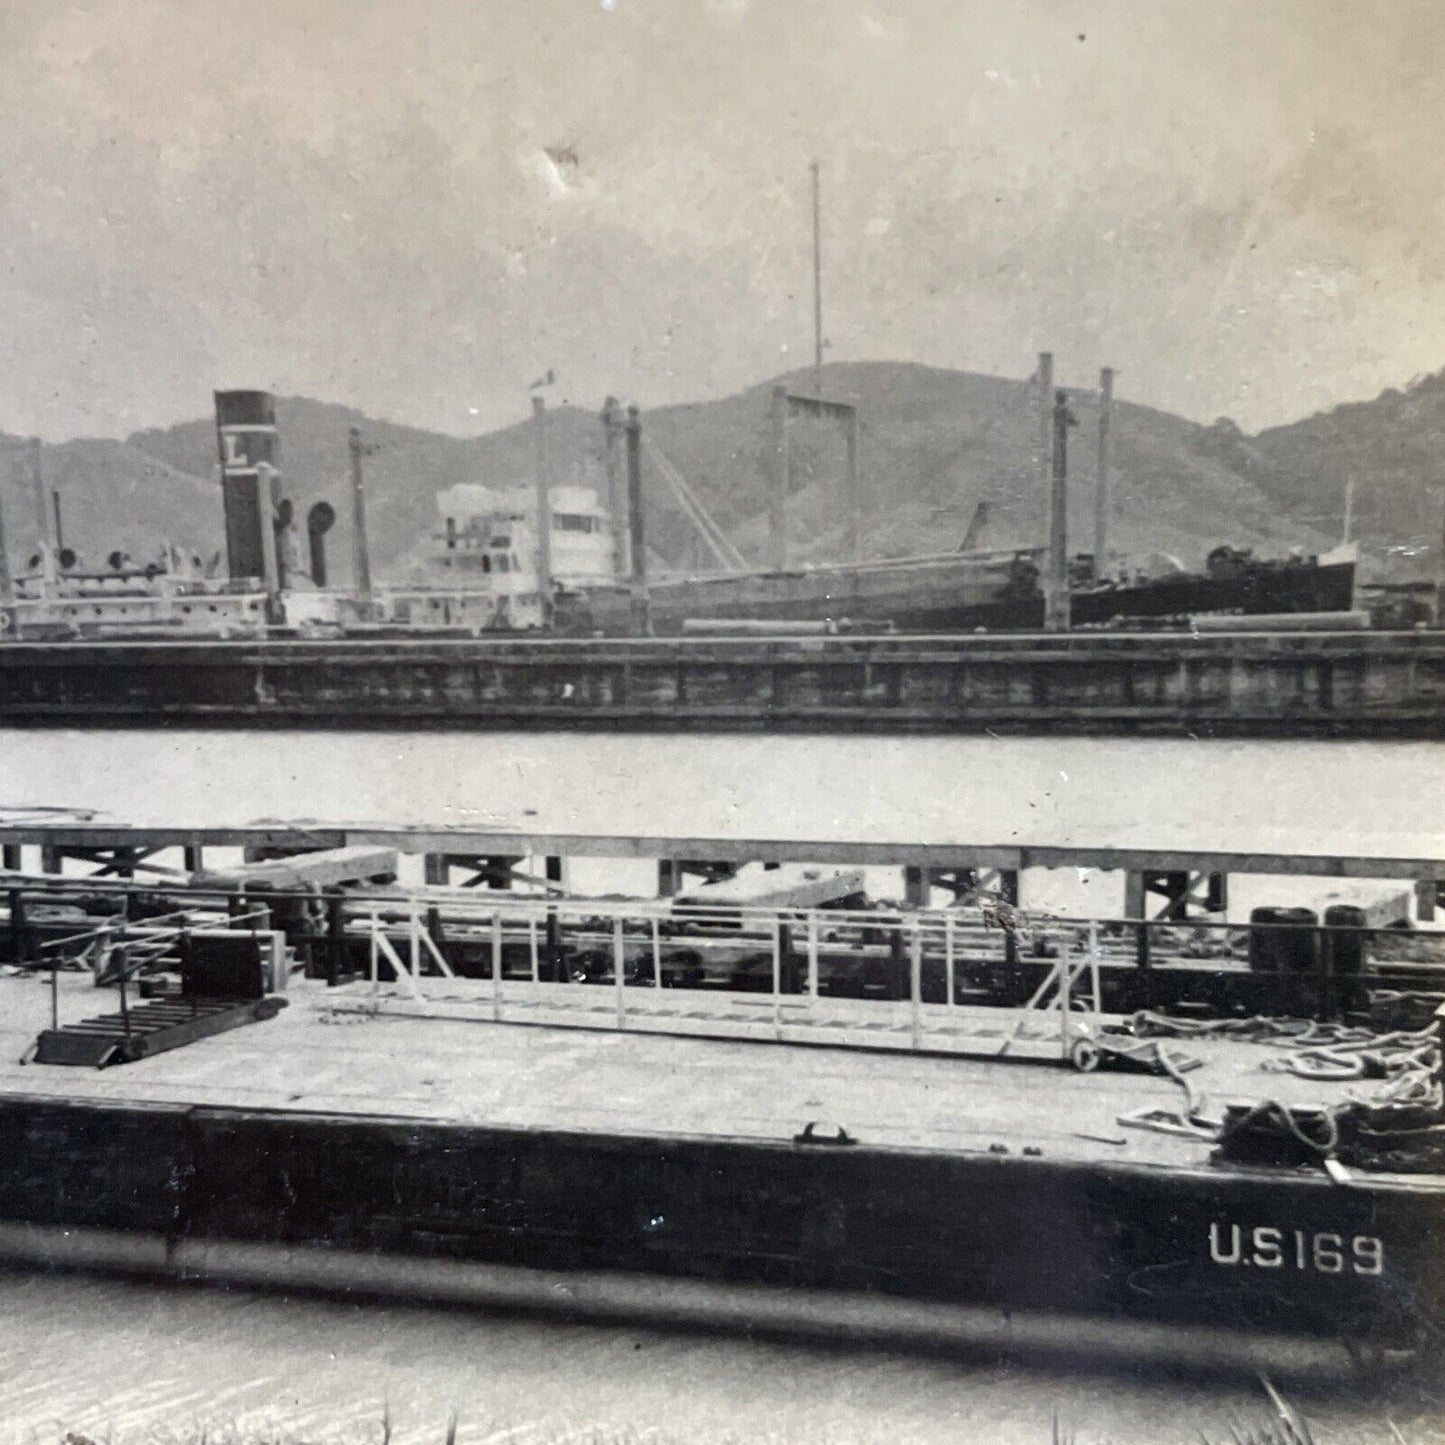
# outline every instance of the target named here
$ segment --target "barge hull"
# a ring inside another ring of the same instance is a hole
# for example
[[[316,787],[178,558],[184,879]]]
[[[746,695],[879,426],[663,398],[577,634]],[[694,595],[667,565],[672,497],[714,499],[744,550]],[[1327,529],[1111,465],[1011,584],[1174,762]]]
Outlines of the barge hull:
[[[1428,1186],[1360,1178],[1345,1188],[1321,1173],[1231,1168],[1163,1168],[996,1153],[537,1129],[205,1106],[92,1102],[14,1095],[0,1103],[0,1252],[24,1262],[261,1280],[289,1258],[297,1284],[381,1292],[433,1280],[426,1293],[466,1295],[467,1269],[482,1266],[586,1279],[599,1276],[783,1287],[961,1306],[1261,1329],[1409,1346],[1437,1328],[1445,1272],[1445,1194]],[[443,1263],[456,1266],[455,1291],[447,1290]]]

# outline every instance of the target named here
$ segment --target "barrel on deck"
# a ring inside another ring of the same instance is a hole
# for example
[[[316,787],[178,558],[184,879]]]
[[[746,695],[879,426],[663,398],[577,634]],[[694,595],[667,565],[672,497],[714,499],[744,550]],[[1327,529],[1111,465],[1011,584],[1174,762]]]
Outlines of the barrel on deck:
[[[1324,913],[1321,940],[1322,961],[1332,989],[1334,1008],[1347,1010],[1365,1007],[1368,1001],[1368,991],[1362,982],[1367,959],[1367,934],[1362,931],[1368,926],[1368,917],[1364,909],[1354,905],[1338,904],[1327,907]]]
[[[1311,909],[1300,907],[1261,907],[1251,910],[1248,959],[1251,971],[1300,974],[1315,973],[1319,965],[1318,915]]]

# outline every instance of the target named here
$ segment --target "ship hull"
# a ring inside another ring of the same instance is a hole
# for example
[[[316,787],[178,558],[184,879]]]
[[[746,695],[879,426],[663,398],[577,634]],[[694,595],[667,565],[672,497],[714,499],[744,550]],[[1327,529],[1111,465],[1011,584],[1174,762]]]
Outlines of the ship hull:
[[[664,579],[648,588],[651,625],[657,633],[677,633],[694,618],[754,622],[805,622],[891,625],[904,632],[1040,629],[1044,620],[1044,603],[1033,564],[1022,555],[991,558],[951,557],[688,580]],[[1227,573],[1170,575],[1128,585],[1076,587],[1070,596],[1073,625],[1105,625],[1115,620],[1183,618],[1198,614],[1232,612],[1253,615],[1346,612],[1353,607],[1355,563],[1257,563]],[[630,596],[611,588],[588,593],[589,622],[606,632],[625,631],[631,625]]]
[[[1037,594],[1032,565],[1009,555],[989,558],[947,557],[848,567],[844,566],[695,579],[663,579],[649,586],[649,613],[654,632],[677,633],[688,620],[705,618],[737,621],[826,622],[897,626],[900,630],[943,631],[1036,626],[1042,619],[1042,603]],[[620,592],[593,589],[587,601],[596,624],[605,632],[625,630],[630,621],[630,599]]]
[[[1182,574],[1132,586],[1076,590],[1071,597],[1071,621],[1076,625],[1100,623],[1116,618],[1161,618],[1234,611],[1247,615],[1348,612],[1354,605],[1355,563],[1257,565],[1232,576]]]
[[[1152,1168],[1135,1165],[916,1149],[517,1129],[215,1107],[75,1103],[15,1096],[0,1103],[0,1253],[25,1262],[485,1300],[491,1269],[531,1272],[565,1306],[571,1280],[661,1281],[766,1286],[949,1305],[1281,1331],[1408,1347],[1432,1330],[1445,1283],[1444,1194],[1429,1186],[1340,1188],[1326,1177],[1239,1169]]]

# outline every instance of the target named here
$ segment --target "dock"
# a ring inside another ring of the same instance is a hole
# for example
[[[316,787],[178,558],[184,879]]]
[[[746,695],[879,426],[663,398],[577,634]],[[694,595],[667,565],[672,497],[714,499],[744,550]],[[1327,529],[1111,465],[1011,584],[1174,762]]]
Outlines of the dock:
[[[580,729],[1071,733],[1139,735],[1440,738],[1445,730],[1445,633],[1439,632],[1299,632],[995,634],[900,636],[597,638],[502,637],[38,642],[0,644],[0,722],[23,725],[136,723],[498,728],[538,726]]]

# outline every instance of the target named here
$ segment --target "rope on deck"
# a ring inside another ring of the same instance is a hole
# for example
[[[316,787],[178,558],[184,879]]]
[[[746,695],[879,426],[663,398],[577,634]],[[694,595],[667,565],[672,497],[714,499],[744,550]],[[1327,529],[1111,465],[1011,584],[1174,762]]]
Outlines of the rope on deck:
[[[1435,1027],[1379,1034],[1349,1025],[1266,1018],[1197,1021],[1141,1012],[1131,1020],[1135,1036],[1153,1041],[1161,1068],[1186,1092],[1183,1112],[1155,1109],[1119,1117],[1119,1124],[1214,1140],[1222,1150],[1267,1148],[1269,1136],[1292,1141],[1309,1157],[1332,1162],[1344,1151],[1357,1165],[1380,1167],[1384,1152],[1438,1128],[1445,1120],[1445,1098],[1440,1079],[1440,1047]],[[1257,1042],[1281,1051],[1261,1062],[1261,1070],[1322,1082],[1377,1080],[1381,1087],[1328,1106],[1303,1106],[1266,1098],[1242,1108],[1230,1108],[1221,1122],[1205,1115],[1204,1100],[1159,1042],[1162,1037],[1212,1038]]]

